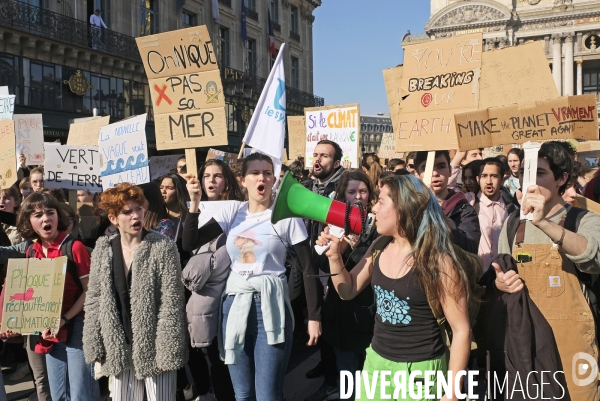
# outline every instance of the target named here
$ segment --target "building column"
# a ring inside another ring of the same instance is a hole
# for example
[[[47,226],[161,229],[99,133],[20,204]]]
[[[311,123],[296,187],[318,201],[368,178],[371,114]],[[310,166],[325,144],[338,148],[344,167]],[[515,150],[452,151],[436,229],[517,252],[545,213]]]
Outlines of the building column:
[[[577,95],[582,95],[583,93],[583,85],[582,66],[582,60],[577,60]]]
[[[574,58],[573,51],[574,53],[573,42],[573,33],[568,33],[565,37],[566,50],[565,53],[565,82],[563,94],[566,96],[570,96],[574,95],[574,73],[573,69],[574,65]]]
[[[552,36],[553,42],[553,57],[552,70],[553,76],[559,95],[562,95],[562,35],[556,34]]]

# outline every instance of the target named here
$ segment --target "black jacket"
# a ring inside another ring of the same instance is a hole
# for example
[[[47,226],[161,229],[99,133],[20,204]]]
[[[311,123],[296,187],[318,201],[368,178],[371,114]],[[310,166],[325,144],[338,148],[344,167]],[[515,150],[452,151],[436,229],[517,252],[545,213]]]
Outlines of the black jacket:
[[[469,204],[463,193],[450,190],[448,195],[442,204],[442,208],[450,226],[452,233],[454,244],[466,251],[476,254],[478,254],[479,243],[481,234],[478,215],[474,208]]]
[[[543,381],[544,398],[569,400],[564,373],[555,373],[563,370],[555,339],[551,327],[530,297],[526,286],[522,291],[512,294],[500,292],[494,287],[495,269],[489,268],[479,283],[487,287],[482,307],[483,316],[480,320],[483,326],[482,337],[487,339],[486,344],[489,371],[492,387],[494,383],[494,374],[499,378],[498,382],[501,387],[506,374],[509,383],[502,392],[498,387],[489,394],[489,400],[527,400],[526,394],[536,394],[536,385],[539,392]],[[516,261],[509,254],[501,254],[493,261],[500,265],[503,271],[517,270]],[[519,388],[519,380],[526,395],[519,391],[511,392],[514,384]],[[542,377],[541,371],[546,372]]]

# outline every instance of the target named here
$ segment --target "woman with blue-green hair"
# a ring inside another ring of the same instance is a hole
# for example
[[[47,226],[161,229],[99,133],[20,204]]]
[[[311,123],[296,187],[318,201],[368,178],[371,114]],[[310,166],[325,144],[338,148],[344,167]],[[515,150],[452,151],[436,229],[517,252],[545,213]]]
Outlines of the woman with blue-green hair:
[[[426,398],[425,386],[431,381],[432,385],[428,392],[445,400],[455,397],[457,389],[455,384],[463,381],[456,373],[466,369],[470,350],[470,328],[467,304],[469,293],[467,276],[458,266],[457,258],[453,248],[451,234],[436,198],[424,184],[414,176],[388,176],[382,179],[379,200],[374,207],[377,231],[381,236],[373,243],[363,259],[351,272],[345,270],[339,251],[339,240],[325,229],[316,244],[332,243],[326,254],[329,260],[333,283],[340,297],[345,300],[352,299],[370,284],[375,292],[376,310],[374,334],[363,368],[368,374],[369,388],[374,381],[376,385],[374,393],[366,395],[372,399],[385,399],[383,392],[395,399],[421,400]],[[452,352],[448,354],[436,316],[444,315],[452,330]],[[427,372],[440,372],[444,380],[452,383],[452,393],[438,393],[438,374],[425,378]],[[392,372],[386,379],[381,376],[384,371]],[[404,388],[396,388],[395,377]],[[361,382],[361,391],[366,391],[365,385]],[[410,392],[411,387],[415,389],[416,394]],[[420,385],[422,389],[420,396],[418,390]]]

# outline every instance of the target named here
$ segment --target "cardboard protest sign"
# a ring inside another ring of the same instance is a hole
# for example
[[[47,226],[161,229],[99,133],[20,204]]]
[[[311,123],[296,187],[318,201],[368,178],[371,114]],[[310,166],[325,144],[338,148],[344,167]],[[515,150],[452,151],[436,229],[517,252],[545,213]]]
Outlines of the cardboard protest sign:
[[[145,183],[150,181],[149,165],[145,131],[146,113],[103,127],[100,132],[99,145],[101,155],[102,185],[105,190],[123,182],[128,182],[135,185]]]
[[[537,102],[525,105],[515,105],[492,108],[456,114],[456,126],[459,149],[464,150],[531,141],[537,142],[550,140],[581,139],[598,140],[598,120],[595,94],[587,95],[562,97],[552,100]]]
[[[177,155],[155,156],[150,158],[149,166],[150,174],[150,180],[156,179],[170,172],[171,170],[176,168],[178,159],[184,155],[182,154],[175,154]]]
[[[206,159],[207,160],[215,159],[217,160],[221,160],[226,163],[226,164],[231,165],[237,161],[238,157],[239,156],[235,153],[226,152],[211,148],[208,152]]]
[[[403,66],[401,65],[396,67],[383,70],[383,74],[391,120],[392,120],[392,125],[394,129],[398,129],[400,111],[402,99],[402,97],[407,94],[401,89],[403,72]]]
[[[198,26],[164,33],[136,38],[138,46],[149,82],[155,119],[156,145],[158,150],[178,149],[227,145],[227,128],[225,110],[225,97],[218,67],[216,55],[206,26]]]
[[[522,104],[558,98],[559,96],[543,47],[543,41],[537,41],[531,43],[509,47],[499,50],[484,52],[482,56],[482,68],[480,82],[479,108],[499,107],[511,104]]]
[[[9,259],[7,270],[1,327],[3,332],[11,331],[25,335],[41,332],[50,327],[54,333],[58,332],[60,323],[67,261],[67,256],[50,259],[37,259],[33,258],[21,259]]]
[[[17,154],[23,154],[26,159],[26,164],[31,165],[39,165],[44,163],[44,146],[43,127],[42,114],[14,114],[13,119],[15,124],[16,138]]]
[[[88,190],[91,192],[102,192],[102,183],[101,172],[102,166],[98,146],[78,146],[62,145],[54,143],[45,143],[46,158],[44,164],[44,187],[51,189]]]
[[[299,157],[305,157],[306,149],[306,124],[304,116],[288,116],[287,118],[288,136],[289,156],[293,161]]]
[[[70,125],[67,141],[67,145],[78,146],[97,146],[101,128],[107,126],[110,122],[110,116],[91,118],[83,122],[77,122]]]
[[[395,131],[396,135],[396,150],[401,151],[450,149],[456,146],[456,130],[454,122],[454,113],[478,108],[479,78],[481,71],[482,34],[474,34],[437,40],[406,46],[402,75],[401,91],[406,93],[400,104],[401,110]]]
[[[381,143],[379,148],[378,155],[381,158],[389,159],[394,158],[395,153],[395,137],[394,133],[383,133]]]
[[[0,189],[5,189],[11,187],[17,179],[16,168],[17,165],[15,147],[15,136],[14,123],[12,119],[5,119],[0,121]]]
[[[338,143],[342,149],[343,154],[342,161],[350,161],[352,169],[359,167],[358,162],[358,144],[360,136],[360,113],[358,104],[347,104],[349,105],[319,107],[315,108],[305,108],[306,136],[305,167],[310,168],[313,164],[313,155],[314,149],[318,141],[326,139]]]
[[[8,119],[12,119],[14,111],[15,95],[0,95],[0,120]]]

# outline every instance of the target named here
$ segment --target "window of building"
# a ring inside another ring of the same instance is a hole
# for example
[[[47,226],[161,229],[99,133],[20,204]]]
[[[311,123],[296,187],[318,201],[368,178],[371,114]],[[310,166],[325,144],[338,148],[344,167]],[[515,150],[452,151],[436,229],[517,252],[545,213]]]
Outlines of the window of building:
[[[247,44],[247,72],[252,75],[256,75],[257,61],[257,55],[256,40],[252,39],[248,39]]]
[[[583,69],[583,93],[585,94],[596,93],[600,93],[600,67],[589,69]]]
[[[42,0],[19,0],[19,2],[31,5],[31,6],[40,7],[42,6],[41,1]]]
[[[291,87],[297,89],[299,89],[299,59],[295,57],[291,56]]]
[[[20,80],[19,73],[19,57],[7,54],[2,54],[0,57],[0,86],[8,86],[10,94],[16,94],[15,102],[20,104],[20,99],[19,84]]]
[[[256,0],[244,0],[246,5],[246,8],[249,10],[256,11]]]
[[[270,4],[269,6],[271,21],[278,24],[279,22],[279,10],[278,1],[280,0],[270,0]]]
[[[290,6],[290,28],[291,32],[295,33],[299,33],[298,24],[298,8],[294,6]]]
[[[276,60],[276,56],[270,53],[269,54],[269,72],[273,67],[274,65]],[[278,50],[277,51],[278,53]]]
[[[218,31],[217,46],[218,47],[217,54],[219,59],[219,63],[220,67],[230,67],[230,48],[229,33],[229,29],[222,27],[220,27]]]
[[[197,25],[197,16],[189,11],[183,10],[181,15],[182,19],[182,26],[183,28],[187,28],[192,27]]]
[[[156,9],[158,3],[153,0],[140,0],[141,9],[140,16],[140,36],[144,36],[153,34],[158,33],[158,22],[157,7]]]
[[[110,27],[111,18],[110,17],[111,12],[110,7],[110,0],[94,0],[94,10],[99,9],[101,12],[101,16],[106,25]]]

